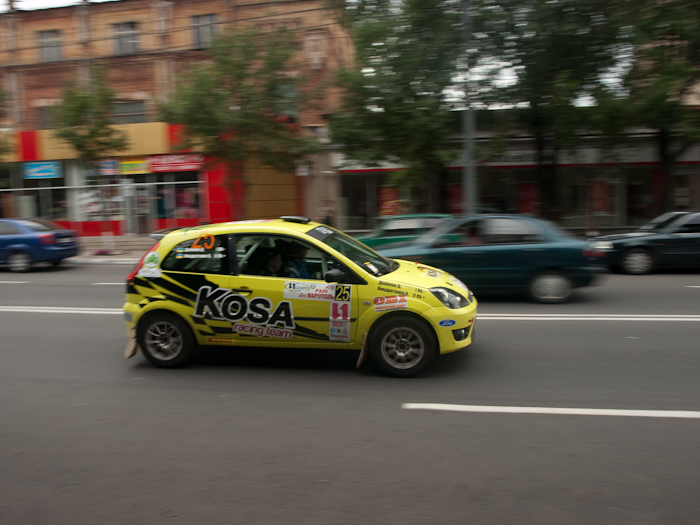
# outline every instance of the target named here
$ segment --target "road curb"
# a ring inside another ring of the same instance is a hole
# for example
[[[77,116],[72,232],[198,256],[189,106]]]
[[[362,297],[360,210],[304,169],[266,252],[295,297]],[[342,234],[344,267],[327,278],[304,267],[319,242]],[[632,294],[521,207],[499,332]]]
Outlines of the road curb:
[[[71,258],[65,260],[68,262],[79,264],[113,264],[130,265],[134,265],[140,260],[137,258],[119,258],[105,259],[74,257],[76,258]]]

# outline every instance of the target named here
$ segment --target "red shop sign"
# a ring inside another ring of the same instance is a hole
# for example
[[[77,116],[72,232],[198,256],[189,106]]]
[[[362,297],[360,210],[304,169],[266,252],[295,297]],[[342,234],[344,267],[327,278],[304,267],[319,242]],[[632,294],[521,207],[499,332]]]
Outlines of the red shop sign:
[[[200,170],[203,164],[204,158],[202,155],[192,154],[177,154],[175,155],[166,155],[150,156],[148,160],[151,172],[196,171]]]

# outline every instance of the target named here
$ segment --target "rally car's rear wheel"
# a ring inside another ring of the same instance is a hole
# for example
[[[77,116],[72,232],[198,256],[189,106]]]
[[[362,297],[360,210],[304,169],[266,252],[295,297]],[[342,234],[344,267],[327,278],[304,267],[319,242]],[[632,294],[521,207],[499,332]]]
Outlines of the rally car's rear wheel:
[[[407,377],[418,373],[430,364],[436,353],[436,346],[433,335],[420,321],[405,315],[391,317],[380,323],[373,332],[370,341],[370,349],[373,360],[377,366],[390,375],[398,377]]]
[[[183,366],[193,357],[196,346],[193,334],[188,325],[177,315],[167,312],[155,312],[148,315],[139,322],[137,333],[139,346],[148,360],[157,367],[172,368]]]

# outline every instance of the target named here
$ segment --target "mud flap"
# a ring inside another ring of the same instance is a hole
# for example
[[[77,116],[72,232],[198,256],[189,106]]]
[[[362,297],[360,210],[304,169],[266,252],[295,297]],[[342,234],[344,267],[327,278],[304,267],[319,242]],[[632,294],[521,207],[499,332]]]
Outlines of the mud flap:
[[[137,353],[139,349],[136,337],[135,327],[132,327],[129,336],[126,346],[124,354],[126,359],[133,357]]]
[[[363,363],[366,357],[367,353],[367,334],[363,334],[363,343],[360,354],[356,366],[357,369],[359,369]]]

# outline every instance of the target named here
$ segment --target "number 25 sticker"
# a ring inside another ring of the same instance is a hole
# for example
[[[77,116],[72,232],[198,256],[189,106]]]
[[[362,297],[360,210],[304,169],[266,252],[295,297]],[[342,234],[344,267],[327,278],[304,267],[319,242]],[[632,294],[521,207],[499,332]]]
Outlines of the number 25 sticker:
[[[350,301],[352,288],[350,285],[336,285],[335,290],[335,301]]]
[[[214,246],[215,240],[213,235],[207,234],[209,235],[203,235],[197,238],[192,244],[192,248],[203,248],[206,250],[211,250]]]

